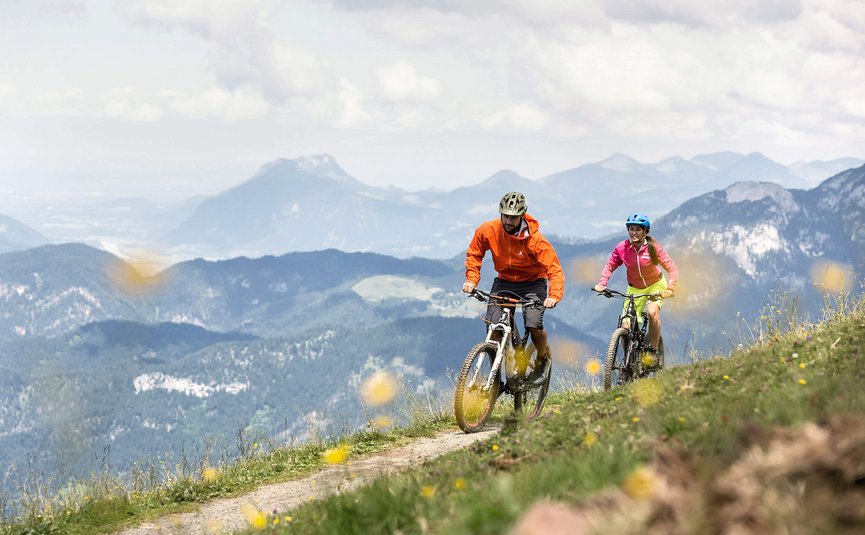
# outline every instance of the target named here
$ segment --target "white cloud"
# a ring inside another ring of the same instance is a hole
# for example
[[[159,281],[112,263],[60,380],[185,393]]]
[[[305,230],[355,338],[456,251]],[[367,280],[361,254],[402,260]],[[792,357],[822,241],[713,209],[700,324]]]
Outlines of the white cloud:
[[[538,131],[543,129],[549,125],[550,121],[550,117],[548,113],[534,105],[529,103],[518,103],[494,114],[485,121],[483,121],[484,126],[489,129],[503,128],[532,131]]]
[[[368,107],[366,98],[363,92],[360,88],[344,78],[339,81],[339,89],[337,98],[340,108],[338,115],[338,124],[348,127],[354,127],[363,125],[369,123],[373,118]]]
[[[387,99],[394,100],[433,100],[439,96],[441,83],[434,78],[418,75],[413,65],[406,61],[400,61],[392,65],[378,69],[377,74],[382,96]]]
[[[144,2],[131,2],[126,4],[126,13],[130,20],[143,25],[188,31],[204,39],[209,45],[210,68],[222,85],[229,91],[245,88],[259,88],[266,97],[277,104],[283,104],[294,95],[307,95],[321,88],[326,76],[315,54],[292,45],[288,35],[281,39],[272,26],[274,3],[269,0],[223,0],[214,2],[205,0],[148,0]]]
[[[168,93],[168,110],[179,115],[197,118],[215,117],[230,121],[235,121],[262,117],[267,113],[269,106],[259,92],[246,88],[230,91],[216,87],[198,95],[188,95],[181,93]]]

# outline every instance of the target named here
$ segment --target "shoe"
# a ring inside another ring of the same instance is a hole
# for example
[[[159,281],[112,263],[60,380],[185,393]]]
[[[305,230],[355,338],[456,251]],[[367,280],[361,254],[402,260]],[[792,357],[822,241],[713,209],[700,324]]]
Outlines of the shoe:
[[[531,373],[527,378],[528,383],[534,386],[539,386],[545,382],[550,371],[551,365],[551,359],[546,357],[544,358],[538,358],[539,362],[535,366]]]

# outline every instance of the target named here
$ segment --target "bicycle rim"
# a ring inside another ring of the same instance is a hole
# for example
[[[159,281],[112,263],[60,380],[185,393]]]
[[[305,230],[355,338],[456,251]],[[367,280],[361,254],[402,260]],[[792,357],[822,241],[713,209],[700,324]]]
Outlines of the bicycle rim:
[[[460,429],[467,433],[476,432],[482,429],[489,418],[495,405],[499,392],[500,383],[499,372],[495,370],[495,377],[489,390],[485,388],[487,380],[492,372],[492,365],[495,359],[496,347],[494,343],[482,343],[474,346],[469,352],[464,360],[463,365],[459,373],[455,392],[454,409],[455,418]]]
[[[617,328],[612,335],[609,344],[605,363],[604,378],[604,389],[606,390],[630,380],[630,374],[626,367],[626,354],[628,350],[629,343],[628,336],[628,330],[623,328]]]

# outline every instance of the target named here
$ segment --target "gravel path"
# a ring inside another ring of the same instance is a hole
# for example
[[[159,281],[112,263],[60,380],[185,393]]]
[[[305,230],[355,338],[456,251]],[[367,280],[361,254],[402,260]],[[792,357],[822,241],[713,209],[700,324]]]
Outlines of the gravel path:
[[[148,535],[159,534],[196,535],[229,533],[249,527],[243,510],[253,507],[266,513],[288,510],[309,500],[347,491],[360,487],[383,475],[394,473],[427,460],[464,447],[494,435],[498,429],[489,429],[473,434],[465,434],[459,431],[449,431],[430,438],[422,438],[402,447],[350,461],[343,465],[329,467],[302,479],[263,486],[243,496],[216,500],[203,504],[197,512],[175,514],[160,518],[123,531],[118,535]]]

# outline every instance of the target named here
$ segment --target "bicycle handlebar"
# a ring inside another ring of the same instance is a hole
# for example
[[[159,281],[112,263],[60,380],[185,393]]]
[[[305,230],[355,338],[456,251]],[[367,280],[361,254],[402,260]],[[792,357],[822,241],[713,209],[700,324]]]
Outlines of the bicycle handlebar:
[[[495,295],[476,288],[468,295],[483,302],[486,301],[494,301],[500,304],[511,305],[520,305],[526,307],[542,307],[544,306],[542,301],[531,299],[526,299],[518,297],[511,297],[500,295]]]
[[[609,298],[615,297],[619,297],[627,299],[634,298],[634,299],[643,297],[656,298],[661,298],[662,293],[658,292],[641,294],[627,294],[614,290],[607,288],[600,292],[591,287],[590,290],[596,292],[598,296],[603,296]]]

